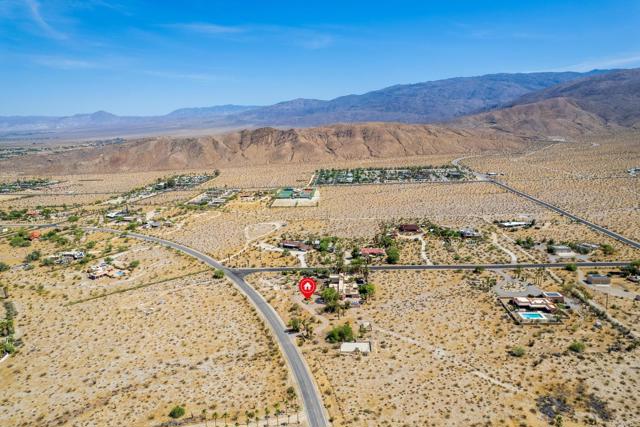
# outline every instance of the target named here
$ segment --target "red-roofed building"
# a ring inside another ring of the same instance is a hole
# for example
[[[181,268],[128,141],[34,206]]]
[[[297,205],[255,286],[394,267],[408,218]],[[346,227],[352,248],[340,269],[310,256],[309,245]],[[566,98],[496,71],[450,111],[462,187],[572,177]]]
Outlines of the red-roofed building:
[[[403,224],[399,226],[399,231],[405,233],[420,233],[421,231],[420,227],[416,224]]]
[[[379,248],[361,248],[360,250],[360,254],[364,256],[371,256],[375,257],[379,256],[383,256],[387,255],[385,249]]]

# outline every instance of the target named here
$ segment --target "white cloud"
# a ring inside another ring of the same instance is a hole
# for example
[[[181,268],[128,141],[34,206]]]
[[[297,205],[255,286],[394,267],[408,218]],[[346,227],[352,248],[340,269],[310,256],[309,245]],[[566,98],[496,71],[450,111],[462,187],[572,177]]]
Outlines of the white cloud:
[[[63,70],[73,70],[90,69],[101,68],[100,64],[90,61],[71,58],[55,56],[32,56],[31,58],[32,62],[45,67]]]
[[[67,35],[54,29],[45,19],[42,14],[40,8],[40,3],[36,0],[25,0],[26,5],[28,8],[30,15],[32,19],[43,31],[46,36],[56,39],[62,40],[68,38]]]
[[[215,81],[223,79],[220,76],[211,74],[201,73],[186,73],[170,71],[154,70],[146,70],[141,72],[151,76],[166,78],[183,80],[202,81]]]
[[[325,48],[333,44],[336,38],[332,35],[315,29],[272,25],[249,25],[229,26],[210,23],[175,23],[164,25],[164,27],[176,29],[182,31],[212,36],[219,36],[243,42],[264,42],[265,38],[270,38],[280,43],[293,45],[309,49],[318,49]]]
[[[564,71],[568,70],[575,71],[589,71],[595,69],[603,69],[634,66],[640,66],[640,53],[633,53],[614,57],[606,57],[594,59],[558,68],[551,71]]]
[[[165,26],[168,27],[173,28],[184,31],[197,32],[197,33],[214,35],[221,34],[227,34],[242,33],[246,31],[246,28],[237,26],[227,26],[215,24],[207,23],[179,23],[175,24],[170,24]]]

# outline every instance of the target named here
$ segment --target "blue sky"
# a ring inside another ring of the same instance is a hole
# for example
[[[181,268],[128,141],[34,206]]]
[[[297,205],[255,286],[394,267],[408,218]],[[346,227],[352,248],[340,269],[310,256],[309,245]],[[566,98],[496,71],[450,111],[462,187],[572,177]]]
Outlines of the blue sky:
[[[225,104],[269,104],[298,97],[327,99],[351,93],[361,93],[395,84],[492,73],[640,67],[640,1],[454,1],[266,1],[172,1],[76,0],[72,1],[20,0],[0,0],[0,115],[63,115],[101,110],[130,115],[164,114],[176,108]]]

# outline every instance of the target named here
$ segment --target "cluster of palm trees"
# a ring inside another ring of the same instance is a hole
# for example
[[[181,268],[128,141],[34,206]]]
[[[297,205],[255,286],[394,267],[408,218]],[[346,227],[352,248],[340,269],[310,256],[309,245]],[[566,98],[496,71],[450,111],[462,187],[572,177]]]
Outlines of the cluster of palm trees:
[[[209,426],[209,421],[213,421],[213,427],[222,426],[234,426],[238,427],[244,425],[248,427],[252,425],[259,426],[271,426],[271,419],[275,418],[275,426],[280,426],[281,417],[286,417],[286,425],[291,425],[291,411],[295,412],[295,424],[300,424],[299,415],[301,408],[295,399],[297,398],[294,390],[291,386],[287,391],[287,396],[283,402],[276,403],[271,407],[267,406],[261,411],[257,409],[248,410],[244,412],[244,424],[241,423],[241,415],[238,413],[232,415],[227,412],[222,413],[214,412],[209,415],[206,408],[202,410],[201,418],[207,427]],[[281,408],[284,403],[284,410]]]

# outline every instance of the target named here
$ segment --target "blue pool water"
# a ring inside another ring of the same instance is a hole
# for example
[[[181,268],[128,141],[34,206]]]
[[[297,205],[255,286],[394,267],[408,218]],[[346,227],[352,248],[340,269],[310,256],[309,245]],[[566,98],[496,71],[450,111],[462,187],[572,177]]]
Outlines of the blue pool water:
[[[533,312],[525,312],[523,313],[519,313],[520,316],[525,319],[532,320],[539,320],[544,319],[544,317],[541,313]]]

